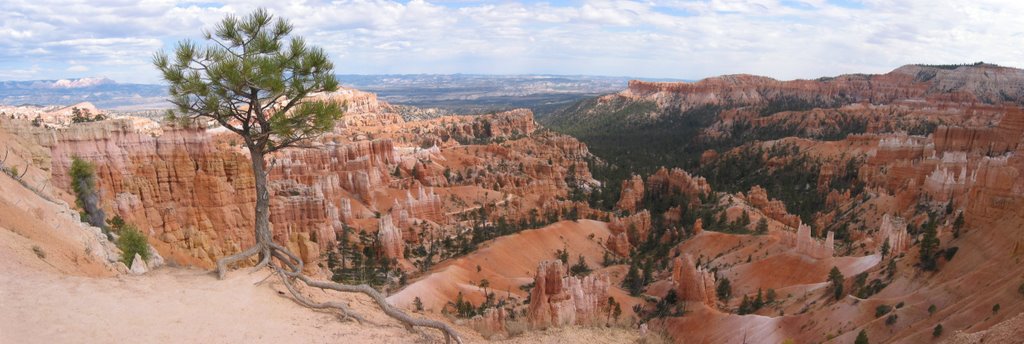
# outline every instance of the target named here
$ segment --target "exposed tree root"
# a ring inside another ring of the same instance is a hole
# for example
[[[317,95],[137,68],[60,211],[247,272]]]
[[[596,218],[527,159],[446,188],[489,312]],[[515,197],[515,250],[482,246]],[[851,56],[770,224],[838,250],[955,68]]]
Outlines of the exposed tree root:
[[[270,253],[263,256],[260,265],[269,265],[281,278],[285,286],[299,304],[314,309],[334,309],[339,311],[343,318],[350,318],[360,323],[367,323],[366,319],[355,313],[346,304],[335,302],[327,302],[321,303],[310,300],[297,289],[293,283],[293,279],[298,280],[308,286],[326,290],[353,293],[360,293],[371,297],[388,316],[400,322],[410,331],[415,331],[415,327],[423,327],[437,329],[444,334],[446,343],[454,342],[460,344],[464,343],[458,333],[448,325],[442,322],[419,318],[414,318],[388,303],[384,297],[378,291],[367,285],[348,285],[311,279],[302,273],[303,263],[298,257],[286,248],[272,242],[268,244],[258,244],[247,250],[222,259],[218,261],[218,275],[222,280],[228,266],[256,254],[261,251]],[[277,261],[271,260],[272,255]],[[278,265],[277,260],[284,265]]]
[[[276,275],[276,273],[275,271],[271,271],[268,275],[259,281],[253,284],[256,286],[259,286],[263,284],[265,282],[272,277]],[[256,272],[255,270],[252,272]]]
[[[307,298],[293,286],[291,279],[283,269],[277,266],[273,266],[277,273],[282,279],[283,283],[298,303],[304,306],[315,309],[331,309],[331,308],[340,310],[342,319],[351,318],[361,324],[368,322],[367,320],[351,311],[346,304],[335,302],[330,302],[320,303],[312,301]]]
[[[262,257],[259,263],[254,267],[254,271],[257,270],[261,269],[269,265],[271,258],[271,248],[267,247],[265,247],[262,251]]]
[[[217,271],[218,279],[224,279],[227,270],[230,265],[248,258],[258,253],[263,248],[264,244],[257,244],[243,251],[221,259],[217,261]]]

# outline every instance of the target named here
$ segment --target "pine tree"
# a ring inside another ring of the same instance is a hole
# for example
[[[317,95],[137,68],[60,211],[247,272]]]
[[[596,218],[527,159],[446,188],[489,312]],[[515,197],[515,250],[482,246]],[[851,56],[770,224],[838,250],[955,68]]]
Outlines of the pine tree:
[[[756,233],[759,234],[764,234],[768,232],[768,222],[766,218],[762,217],[758,222],[757,226],[756,227]]]
[[[720,300],[727,302],[731,298],[732,292],[730,279],[724,277],[719,280],[718,286],[716,288],[716,294]]]
[[[643,286],[653,282],[653,275],[652,277],[653,269],[652,262],[648,260],[644,265],[642,272],[643,277],[642,282]]]
[[[570,267],[570,274],[574,276],[585,276],[589,274],[592,270],[587,264],[584,256],[582,254],[578,256],[578,262]]]
[[[628,271],[626,276],[623,281],[623,286],[629,291],[631,296],[639,296],[642,291],[643,285],[637,264],[635,262],[630,264],[630,267]]]
[[[920,259],[921,265],[924,270],[936,270],[936,263],[935,256],[940,243],[937,237],[936,226],[934,223],[927,223],[924,227],[924,234],[920,244]]]
[[[751,312],[751,307],[750,302],[748,296],[744,294],[740,305],[738,310],[738,314],[743,315],[747,314]]]
[[[338,90],[339,84],[333,71],[333,64],[322,48],[307,45],[303,38],[291,35],[293,27],[288,21],[273,16],[266,9],[257,9],[245,18],[228,15],[211,31],[204,31],[204,38],[211,43],[203,47],[190,40],[181,41],[173,53],[157,52],[152,61],[169,85],[168,93],[177,110],[168,112],[172,118],[184,121],[205,120],[215,121],[226,130],[241,136],[250,154],[255,186],[255,245],[217,262],[218,276],[223,279],[227,266],[257,254],[261,257],[258,267],[268,264],[274,251],[291,257],[295,255],[274,242],[269,223],[270,212],[269,167],[267,160],[273,153],[286,148],[304,146],[311,140],[333,129],[346,105],[307,98],[311,93]]]
[[[762,289],[758,287],[758,292],[756,298],[753,302],[753,310],[757,310],[763,307],[764,303],[764,300],[762,294]]]
[[[834,298],[837,300],[841,299],[844,294],[843,291],[843,285],[844,277],[837,267],[833,267],[828,275],[828,279],[831,284],[831,288],[834,293]]]

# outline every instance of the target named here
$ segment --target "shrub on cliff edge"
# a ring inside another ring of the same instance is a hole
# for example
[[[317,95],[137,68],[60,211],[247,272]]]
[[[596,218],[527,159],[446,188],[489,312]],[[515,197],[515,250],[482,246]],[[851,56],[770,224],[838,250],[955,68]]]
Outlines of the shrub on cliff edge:
[[[121,257],[121,261],[130,267],[135,255],[138,254],[147,262],[150,257],[148,242],[146,236],[135,228],[133,225],[125,225],[120,232],[116,244],[118,248],[122,251]]]

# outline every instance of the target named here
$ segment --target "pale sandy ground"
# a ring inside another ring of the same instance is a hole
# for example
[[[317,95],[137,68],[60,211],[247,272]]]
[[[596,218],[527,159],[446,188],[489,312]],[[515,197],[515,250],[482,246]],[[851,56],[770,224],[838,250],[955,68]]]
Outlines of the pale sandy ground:
[[[191,269],[163,268],[144,276],[123,276],[108,278],[96,278],[62,275],[25,269],[0,262],[4,272],[0,277],[0,343],[109,343],[130,341],[148,343],[312,343],[335,342],[364,343],[416,343],[443,342],[435,330],[424,330],[428,336],[407,332],[396,322],[383,315],[369,299],[350,295],[334,295],[335,299],[349,300],[351,306],[376,324],[360,324],[339,320],[335,315],[303,308],[276,291],[284,289],[273,277],[260,286],[253,285],[267,276],[267,272],[236,271],[223,281],[216,280],[209,272]],[[636,340],[635,332],[622,329],[568,328],[532,333],[500,343],[628,343]],[[462,327],[458,328],[468,342],[484,342],[481,338]]]
[[[404,343],[417,339],[400,328],[392,326],[365,326],[336,320],[335,316],[300,307],[268,286],[254,286],[266,273],[237,272],[220,282],[207,272],[189,269],[159,269],[146,276],[124,276],[109,278],[95,278],[60,275],[28,271],[5,271],[0,280],[0,343],[108,343],[129,341],[152,343],[190,342],[195,343],[286,342],[337,342],[348,338],[383,343]]]

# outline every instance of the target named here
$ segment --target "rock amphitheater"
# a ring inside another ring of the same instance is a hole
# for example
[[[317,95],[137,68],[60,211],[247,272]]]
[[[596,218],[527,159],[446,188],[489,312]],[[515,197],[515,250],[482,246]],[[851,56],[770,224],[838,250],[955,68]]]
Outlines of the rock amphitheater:
[[[274,241],[296,253],[310,276],[338,281],[358,279],[374,285],[397,310],[454,326],[466,342],[505,340],[513,342],[850,343],[863,331],[874,342],[1016,342],[1024,301],[1024,110],[1004,98],[1024,99],[1024,78],[1018,69],[981,65],[949,69],[909,65],[881,75],[846,75],[828,79],[785,81],[747,75],[730,75],[693,82],[631,82],[623,92],[598,97],[603,102],[644,102],[667,114],[709,105],[725,108],[699,136],[720,139],[739,118],[752,127],[786,123],[802,133],[823,133],[839,124],[828,119],[839,113],[864,121],[863,131],[829,141],[806,135],[745,142],[742,147],[697,152],[703,166],[744,154],[741,148],[768,153],[774,146],[794,147],[792,155],[769,156],[765,169],[778,169],[802,157],[819,164],[811,181],[784,189],[737,180],[735,185],[714,184],[709,177],[673,166],[624,172],[612,185],[598,180],[611,165],[575,138],[541,127],[529,109],[405,121],[396,107],[367,92],[345,89],[312,97],[350,104],[343,120],[307,148],[283,150],[270,156],[270,220]],[[310,299],[340,302],[364,315],[363,322],[340,321],[330,313],[307,310],[286,296],[289,285],[268,277],[272,270],[234,271],[222,282],[209,273],[217,260],[253,245],[255,190],[249,155],[233,134],[213,124],[180,125],[124,116],[87,123],[71,123],[66,107],[4,107],[0,122],[3,171],[0,180],[0,342],[117,342],[139,328],[156,328],[138,334],[144,342],[335,341],[438,342],[438,333],[409,332],[381,312],[368,297],[307,289]],[[140,229],[153,257],[127,266],[105,232],[81,221],[70,171],[76,158],[93,164],[99,208]],[[800,204],[785,203],[787,191],[819,196],[824,210],[806,214]],[[756,110],[781,99],[819,104],[813,108],[762,114]],[[605,204],[591,196],[614,189]],[[79,299],[65,290],[96,295]],[[831,282],[833,268],[843,276]],[[85,103],[75,106],[103,112]],[[946,332],[932,335],[940,323]]]

